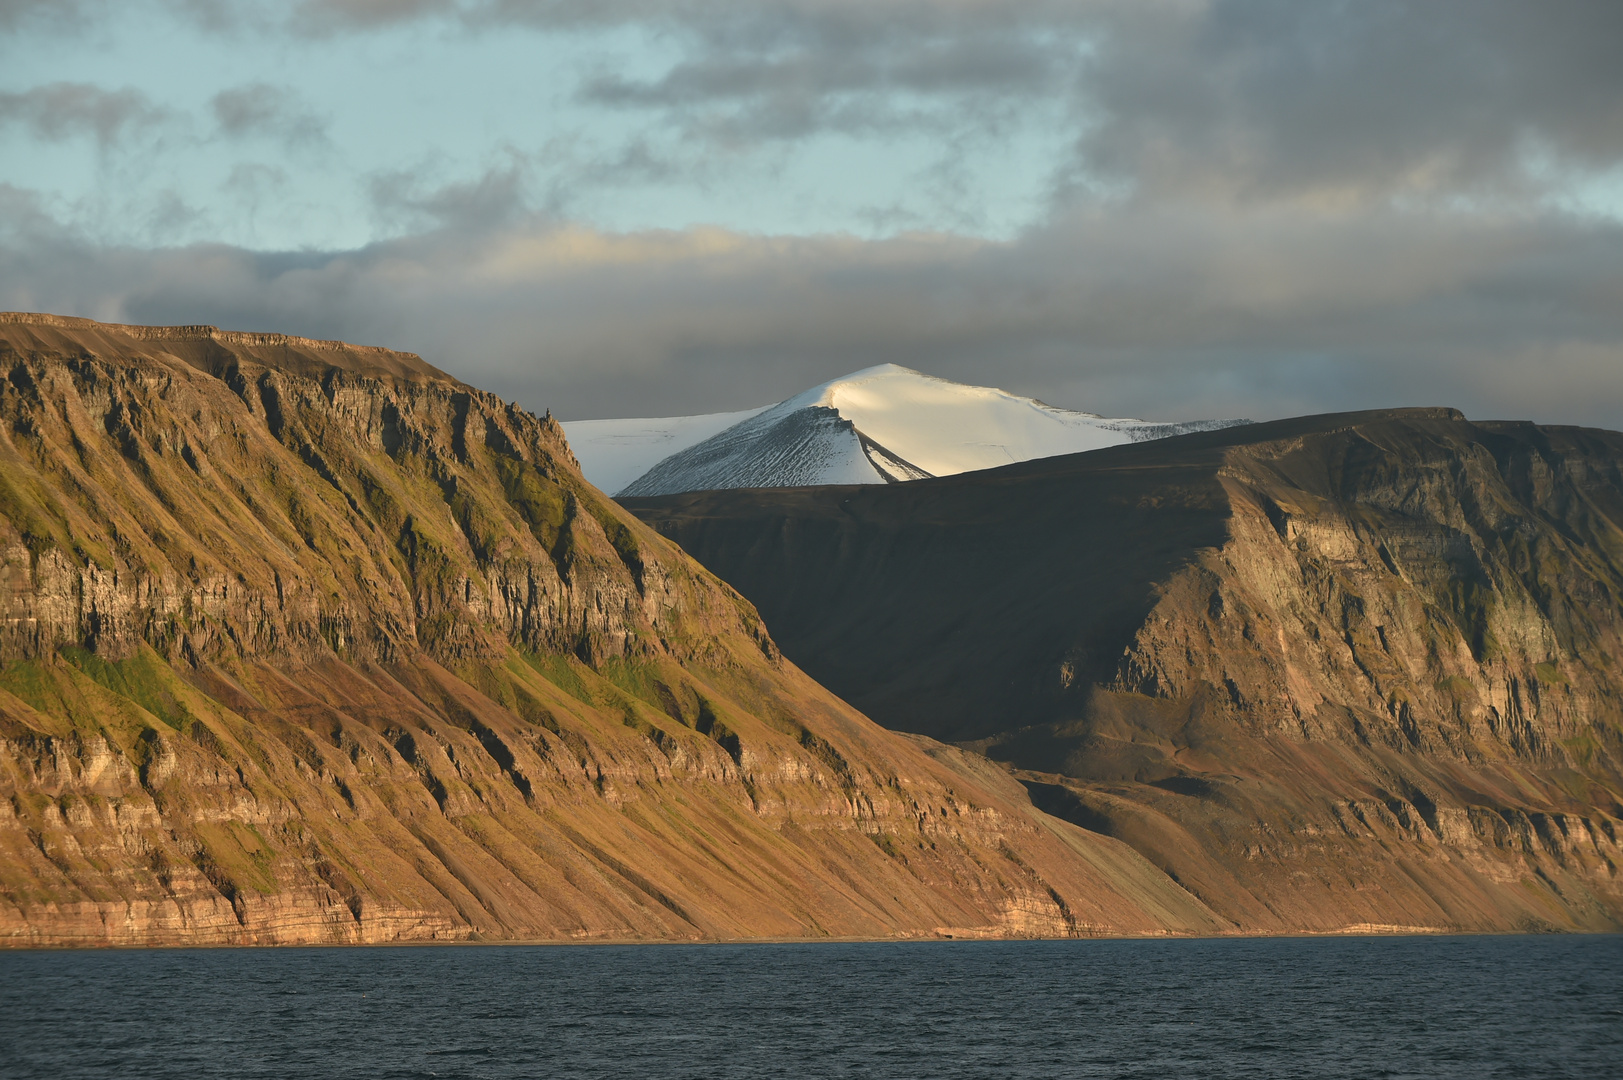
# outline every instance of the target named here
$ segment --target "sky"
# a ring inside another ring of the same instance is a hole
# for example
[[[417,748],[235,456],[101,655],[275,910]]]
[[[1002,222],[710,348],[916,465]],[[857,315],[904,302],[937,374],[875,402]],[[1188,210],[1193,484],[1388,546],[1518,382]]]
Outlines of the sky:
[[[1454,405],[1472,416],[1623,427],[1623,3],[1601,0],[781,0],[0,0],[0,309],[294,333],[411,350],[462,379],[567,419],[725,411],[765,404],[851,371],[887,361],[1088,411],[1160,419],[1275,416],[1403,405]]]

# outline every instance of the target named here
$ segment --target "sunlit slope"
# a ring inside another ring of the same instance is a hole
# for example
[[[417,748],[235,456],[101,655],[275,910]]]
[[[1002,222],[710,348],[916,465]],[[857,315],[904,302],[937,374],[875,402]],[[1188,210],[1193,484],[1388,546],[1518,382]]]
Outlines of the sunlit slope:
[[[123,328],[41,316],[0,316],[0,878],[0,937],[18,943],[332,942],[462,938],[706,938],[1204,932],[1229,926],[1130,849],[1034,811],[1022,790],[878,728],[783,661],[751,605],[581,479],[557,425],[463,385],[408,354],[206,328]]]

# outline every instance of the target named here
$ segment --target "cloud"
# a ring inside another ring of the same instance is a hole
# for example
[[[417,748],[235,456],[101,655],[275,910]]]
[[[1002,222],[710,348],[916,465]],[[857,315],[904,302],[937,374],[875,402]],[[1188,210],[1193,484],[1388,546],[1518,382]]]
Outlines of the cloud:
[[[736,144],[798,138],[826,130],[879,134],[909,127],[959,131],[972,122],[991,127],[1032,104],[1066,108],[1077,130],[1073,179],[1188,195],[1198,189],[1227,197],[1408,198],[1535,195],[1568,171],[1606,170],[1623,160],[1623,65],[1616,62],[1616,42],[1623,39],[1623,6],[1586,0],[1426,0],[1302,3],[1297,0],[864,0],[785,0],[748,4],[715,0],[305,0],[296,25],[329,33],[362,31],[429,18],[497,32],[521,25],[547,31],[639,27],[676,54],[667,69],[649,76],[602,69],[583,79],[581,99],[598,105],[650,111],[691,134]]]
[[[524,157],[509,150],[505,164],[488,170],[475,179],[434,186],[428,176],[436,171],[431,163],[415,169],[382,172],[370,178],[369,193],[374,212],[390,232],[420,232],[434,229],[446,234],[480,234],[499,227],[523,215],[530,170]]]
[[[581,100],[610,107],[656,110],[693,132],[732,141],[798,138],[824,130],[861,133],[957,129],[971,124],[994,128],[1016,104],[1061,93],[1080,68],[1083,51],[1074,38],[1054,34],[1054,27],[1017,18],[893,19],[882,6],[771,20],[754,8],[736,16],[683,24],[685,56],[657,78],[634,78],[608,71],[587,79],[580,89]]]
[[[418,26],[424,36],[455,27],[467,35],[570,34],[586,54],[602,45],[602,63],[583,65],[575,104],[648,117],[633,139],[672,135],[700,159],[719,148],[771,158],[782,144],[834,133],[866,140],[935,140],[949,162],[1033,123],[1074,151],[1052,179],[1059,201],[1105,191],[1179,200],[1548,201],[1623,163],[1623,65],[1615,62],[1615,42],[1623,39],[1623,6],[1586,0],[1370,0],[1305,4],[1297,0],[868,0],[413,0],[167,0],[168,8],[211,29],[251,27],[252,35],[361,35]],[[285,90],[256,86],[224,91],[213,104],[222,132],[310,141],[323,137],[323,123]],[[605,34],[637,42],[638,66],[624,66]],[[0,0],[0,20],[44,9],[28,0]]]
[[[1623,39],[1623,6],[1559,0],[1533,7],[1511,0],[1446,0],[1303,4],[1282,0],[1214,0],[1200,5],[1138,4],[1110,11],[1083,87],[1096,123],[1079,143],[1080,164],[1155,191],[1213,190],[1246,198],[1301,196],[1355,198],[1499,193],[1536,181],[1527,168],[1531,158],[1546,154],[1575,169],[1608,168],[1623,160],[1623,75],[1611,44]]]
[[[150,131],[172,119],[168,110],[156,105],[141,91],[131,88],[109,91],[87,83],[58,82],[19,92],[0,92],[0,124],[17,124],[26,128],[37,138],[47,141],[60,141],[87,136],[93,138],[102,149],[107,149],[131,134]]]
[[[220,134],[235,139],[260,137],[274,139],[291,148],[323,145],[327,143],[326,121],[305,105],[300,97],[292,90],[263,83],[254,83],[219,91],[210,100],[210,106]]]
[[[438,16],[453,15],[472,6],[460,4],[455,0],[305,0],[292,8],[289,23],[296,32],[312,35],[321,35],[376,28]]]
[[[44,25],[58,30],[81,27],[92,10],[102,7],[100,0],[0,0],[0,27],[37,26]]]
[[[1007,244],[930,233],[872,242],[848,237],[756,237],[716,229],[608,235],[542,218],[510,218],[483,229],[443,227],[350,252],[269,255],[216,246],[157,250],[97,249],[38,232],[0,267],[0,303],[140,322],[209,322],[242,329],[272,329],[411,349],[469,381],[563,416],[669,414],[760,405],[861,366],[892,361],[955,379],[1003,386],[1068,406],[1166,419],[1221,415],[1271,416],[1406,404],[1452,404],[1472,415],[1623,427],[1623,226],[1551,213],[1326,212],[1312,207],[1257,207],[1222,218],[1194,206],[1076,211]]]
[[[346,251],[259,253],[221,246],[99,247],[53,223],[44,197],[0,187],[0,304],[140,322],[211,322],[411,348],[472,382],[567,417],[673,413],[760,405],[853,369],[884,361],[1036,395],[1061,405],[1161,419],[1288,414],[1403,404],[1453,404],[1472,414],[1623,427],[1623,217],[1561,212],[1563,193],[1623,165],[1622,7],[1574,0],[1453,0],[1302,3],[1291,0],[864,0],[809,0],[756,4],[701,0],[311,1],[283,32],[340,35],[433,21],[469,34],[630,29],[658,46],[653,70],[587,69],[578,101],[614,111],[624,139],[493,151],[482,174],[447,185],[468,166],[425,154],[416,167],[373,173],[366,186],[385,241]],[[938,229],[871,241],[841,235],[755,236],[716,228],[608,234],[566,220],[581,193],[620,183],[668,190],[733,169],[736,153],[789,161],[786,144],[834,131],[865,140],[923,138],[949,160],[1040,110],[1064,161],[1051,200],[1019,236],[999,242],[942,232],[911,205],[879,205],[874,219]],[[93,136],[107,143],[154,121],[151,102],[81,87],[47,109],[47,88],[0,97],[0,117],[49,137]],[[230,137],[285,139],[310,112],[293,94],[255,85],[219,94],[213,119]],[[250,210],[275,196],[280,176],[256,165],[227,182]],[[284,18],[278,6],[211,5],[216,21]]]

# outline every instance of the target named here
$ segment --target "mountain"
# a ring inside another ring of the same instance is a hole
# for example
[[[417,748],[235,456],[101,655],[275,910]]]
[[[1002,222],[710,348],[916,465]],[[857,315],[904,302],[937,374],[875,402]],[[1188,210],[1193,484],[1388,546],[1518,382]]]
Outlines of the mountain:
[[[583,480],[558,425],[463,384],[410,354],[272,334],[108,325],[47,315],[0,314],[0,941],[37,944],[185,944],[472,939],[663,939],[1218,932],[1230,926],[1125,845],[1037,811],[1020,785],[979,757],[881,729],[785,661],[750,603]]]
[[[949,741],[1007,764],[1047,810],[1130,845],[1223,917],[1254,933],[1360,925],[1468,930],[1619,928],[1623,913],[1623,434],[1513,422],[1471,423],[1451,409],[1417,409],[1296,419],[1191,435],[902,485],[684,494],[626,504],[756,603],[789,658],[884,725]]]
[[[1101,417],[1057,408],[997,389],[963,385],[887,363],[815,387],[770,407],[744,412],[680,418],[568,422],[563,426],[588,478],[605,490],[632,497],[711,489],[841,484],[877,484],[960,473],[1032,459],[1234,425],[1244,421],[1203,421],[1169,424]]]

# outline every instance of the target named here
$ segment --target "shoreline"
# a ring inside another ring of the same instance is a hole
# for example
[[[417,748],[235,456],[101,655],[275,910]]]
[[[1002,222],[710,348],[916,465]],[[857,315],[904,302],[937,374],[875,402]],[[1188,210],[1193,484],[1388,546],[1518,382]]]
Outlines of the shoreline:
[[[260,944],[212,943],[110,944],[0,942],[0,954],[27,952],[133,952],[233,950],[360,949],[550,947],[689,947],[766,945],[933,944],[1190,941],[1376,939],[1420,938],[1607,937],[1623,935],[1623,929],[1478,930],[1417,927],[1374,928],[1366,924],[1339,930],[1271,933],[1239,932],[1216,934],[1111,934],[1056,936],[961,936],[939,935],[893,936],[718,938],[574,938],[415,940],[364,943],[324,942]]]

